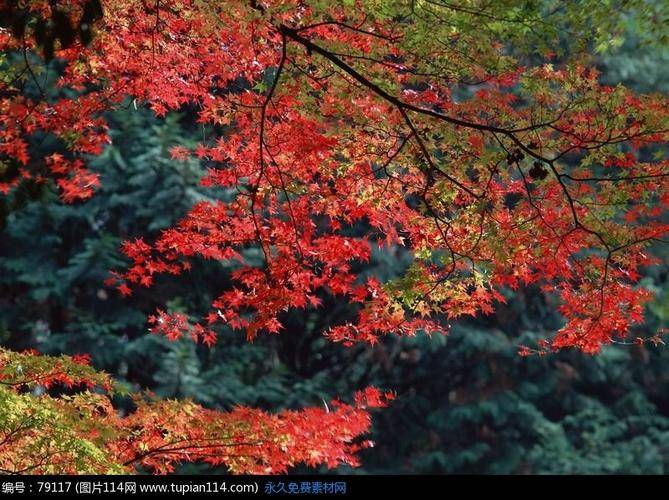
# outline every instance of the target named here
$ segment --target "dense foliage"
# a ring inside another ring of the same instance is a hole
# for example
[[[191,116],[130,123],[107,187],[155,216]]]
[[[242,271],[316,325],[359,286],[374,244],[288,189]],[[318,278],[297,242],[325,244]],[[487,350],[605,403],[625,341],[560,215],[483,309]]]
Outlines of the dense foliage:
[[[374,450],[361,452],[366,470],[461,472],[663,472],[669,463],[663,352],[649,347],[663,342],[665,276],[657,244],[666,233],[666,98],[634,93],[661,89],[662,78],[636,80],[667,53],[630,36],[620,50],[599,57],[601,75],[582,50],[623,43],[622,27],[657,34],[662,11],[623,10],[619,19],[593,1],[573,10],[541,2],[473,2],[461,8],[444,2],[295,2],[159,2],[108,1],[100,19],[95,1],[58,2],[78,37],[39,35],[40,23],[59,18],[44,1],[22,8],[23,32],[3,31],[2,146],[3,174],[0,322],[4,344],[15,349],[36,347],[43,352],[90,353],[94,365],[125,381],[134,393],[148,387],[161,397],[190,398],[217,411],[188,402],[158,401],[69,387],[71,380],[8,381],[1,397],[16,410],[2,422],[4,470],[103,472],[138,466],[168,471],[177,461],[205,461],[235,472],[282,471],[295,464],[356,464],[355,453],[369,444],[357,438],[370,429],[366,408],[384,404],[374,388],[358,394],[354,406],[326,403],[336,394],[350,394],[371,384],[396,390],[399,399],[377,417]],[[30,360],[49,365],[54,359],[4,352],[3,373],[30,375]],[[52,426],[64,450],[45,450],[50,435],[34,434],[46,414],[64,424]],[[219,448],[260,433],[265,437],[244,449],[241,463]],[[596,359],[569,352],[543,356],[566,346],[597,353],[609,343]],[[313,407],[272,416],[237,404],[271,409]],[[591,22],[600,27],[594,38],[564,36],[587,29]],[[218,440],[216,451],[197,452],[208,439]],[[188,445],[171,453],[156,452],[183,440]],[[82,24],[95,24],[95,36],[82,33]],[[82,440],[94,424],[101,437]],[[317,423],[332,418],[327,436]],[[18,6],[3,13],[14,22]],[[82,406],[98,412],[81,417]],[[646,63],[632,54],[648,52]]]
[[[150,401],[140,396],[134,397],[135,409],[126,416],[118,415],[109,398],[116,390],[109,376],[92,371],[87,365],[89,359],[83,356],[51,358],[32,353],[19,354],[3,351],[0,355],[0,396],[3,408],[0,425],[3,435],[0,445],[0,472],[9,474],[34,473],[91,473],[104,474],[129,472],[140,466],[156,472],[168,472],[181,461],[199,461],[225,466],[230,472],[262,474],[284,472],[290,467],[302,462],[312,466],[324,463],[331,467],[342,463],[357,464],[354,454],[360,449],[370,446],[368,442],[353,443],[354,438],[367,431],[370,423],[366,408],[384,406],[384,396],[372,388],[355,395],[355,407],[334,401],[328,406],[295,412],[287,410],[273,415],[242,407],[223,413],[205,409],[193,403],[168,400]],[[86,388],[73,395],[25,394],[26,390],[36,387],[43,391],[58,387],[69,389],[78,386]],[[96,392],[97,387],[107,393]]]

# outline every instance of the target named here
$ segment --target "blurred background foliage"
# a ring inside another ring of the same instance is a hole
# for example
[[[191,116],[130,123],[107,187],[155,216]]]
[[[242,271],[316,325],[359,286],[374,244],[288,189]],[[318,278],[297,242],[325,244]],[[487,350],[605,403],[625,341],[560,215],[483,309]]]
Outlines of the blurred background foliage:
[[[219,263],[197,262],[191,273],[176,280],[162,277],[154,288],[125,299],[102,284],[109,270],[125,265],[118,249],[123,239],[141,236],[150,239],[181,217],[196,200],[223,195],[197,186],[206,164],[171,161],[169,149],[176,145],[191,145],[210,132],[196,124],[192,110],[160,120],[132,104],[109,115],[113,142],[102,155],[91,160],[91,169],[101,173],[102,187],[90,201],[65,206],[47,186],[24,185],[0,206],[0,343],[15,349],[34,347],[45,353],[91,353],[94,365],[139,388],[148,388],[165,397],[189,397],[207,406],[224,409],[240,404],[272,409],[318,405],[336,395],[349,396],[356,390],[370,384],[397,391],[397,402],[374,416],[374,448],[362,453],[362,467],[349,473],[668,473],[669,467],[669,348],[663,347],[611,345],[595,358],[571,351],[545,357],[520,358],[516,347],[547,336],[561,325],[553,303],[533,288],[508,295],[509,303],[492,316],[457,323],[448,337],[387,338],[381,345],[348,348],[325,341],[322,330],[354,313],[326,295],[322,309],[287,314],[281,335],[263,336],[250,345],[240,334],[222,331],[217,344],[211,350],[186,339],[172,343],[148,333],[145,316],[166,303],[170,310],[202,314],[216,293],[226,286],[227,270]],[[632,34],[616,51],[597,57],[604,83],[622,83],[643,92],[669,91],[669,50],[643,44]],[[658,293],[640,333],[641,337],[669,324],[668,264],[647,270],[644,284]],[[361,275],[374,274],[384,281],[403,272],[410,257],[399,251],[377,252],[370,263],[360,268]],[[183,473],[212,472],[204,467],[187,466]],[[655,249],[666,263],[666,247]],[[32,147],[54,148],[43,142]]]

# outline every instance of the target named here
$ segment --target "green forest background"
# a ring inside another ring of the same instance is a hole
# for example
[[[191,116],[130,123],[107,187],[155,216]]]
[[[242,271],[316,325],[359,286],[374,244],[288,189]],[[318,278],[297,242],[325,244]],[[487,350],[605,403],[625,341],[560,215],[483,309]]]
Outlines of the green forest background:
[[[250,345],[240,333],[224,332],[211,350],[186,339],[174,343],[148,333],[145,317],[159,307],[196,314],[205,313],[213,297],[226,286],[228,272],[220,263],[197,262],[191,273],[177,279],[163,278],[151,290],[140,290],[127,300],[102,284],[109,270],[126,265],[118,249],[123,239],[142,236],[150,240],[185,214],[195,200],[222,195],[197,186],[207,164],[171,161],[169,149],[176,145],[190,145],[207,135],[191,109],[159,121],[148,111],[131,105],[109,115],[113,142],[102,155],[91,160],[91,168],[101,174],[102,187],[89,202],[63,205],[53,190],[28,184],[0,203],[0,343],[14,349],[33,347],[44,353],[91,353],[93,364],[137,389],[147,388],[166,398],[190,398],[211,408],[228,409],[240,404],[274,410],[322,404],[338,394],[347,397],[368,384],[396,391],[399,397],[390,407],[374,414],[373,448],[362,452],[362,467],[352,470],[341,468],[336,472],[374,473],[669,473],[669,347],[610,345],[597,357],[569,351],[545,357],[520,358],[517,347],[551,335],[562,324],[554,303],[532,288],[508,294],[509,303],[491,316],[455,324],[449,336],[402,338],[389,336],[377,347],[330,344],[320,332],[354,312],[327,296],[321,309],[287,314],[283,334],[262,336]],[[642,92],[669,91],[669,50],[640,44],[631,35],[619,50],[596,59],[605,83],[622,83]],[[648,309],[647,322],[637,333],[643,337],[669,324],[669,263],[648,270],[643,284],[658,294]],[[403,272],[411,257],[399,250],[375,254],[370,263],[358,269],[363,276],[374,274],[384,281]],[[190,465],[179,470],[183,473],[226,472]],[[31,146],[47,151],[54,146],[43,140]],[[59,70],[57,60],[49,68],[54,79]],[[666,262],[666,247],[655,249]]]

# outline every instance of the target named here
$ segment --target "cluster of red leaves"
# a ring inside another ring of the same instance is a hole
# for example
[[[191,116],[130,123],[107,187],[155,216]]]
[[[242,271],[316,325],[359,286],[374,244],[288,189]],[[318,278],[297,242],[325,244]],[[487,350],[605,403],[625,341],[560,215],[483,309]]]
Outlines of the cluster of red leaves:
[[[0,105],[2,153],[28,165],[25,137],[37,128],[58,135],[75,130],[68,143],[74,154],[98,152],[105,139],[99,113],[129,96],[161,115],[187,104],[198,105],[200,121],[218,133],[191,152],[178,145],[171,151],[175,162],[194,154],[210,167],[202,184],[227,190],[226,201],[198,203],[180,222],[153,242],[128,241],[123,248],[133,264],[110,280],[127,296],[134,286],[151,286],[157,273],[187,273],[192,257],[226,261],[233,266],[232,285],[213,301],[211,313],[195,326],[180,316],[159,314],[152,321],[152,330],[177,338],[179,329],[210,342],[217,322],[245,332],[250,339],[262,331],[278,333],[285,310],[318,307],[325,292],[344,298],[360,310],[356,322],[335,327],[328,333],[333,340],[376,342],[382,334],[444,331],[452,318],[493,312],[503,289],[535,284],[559,299],[566,324],[553,339],[552,348],[577,347],[590,353],[628,332],[640,320],[649,294],[638,286],[639,269],[654,262],[644,249],[665,236],[669,160],[651,157],[653,145],[666,143],[669,112],[665,97],[638,96],[625,89],[601,86],[596,72],[580,65],[498,69],[490,61],[504,59],[501,45],[477,46],[472,38],[456,36],[427,55],[406,40],[424,19],[413,15],[388,17],[336,4],[326,9],[296,0],[209,3],[188,1],[152,5],[136,0],[108,0],[95,43],[58,52],[69,64],[61,84],[84,91],[81,99],[34,105],[20,97],[5,97]],[[360,282],[354,266],[369,259],[373,248],[403,247],[414,253],[414,263],[404,277],[391,283]],[[66,199],[87,196],[94,182],[74,160],[56,172],[69,177],[60,183]],[[452,86],[463,82],[452,74],[480,80],[473,97],[460,102],[452,97]],[[365,237],[349,237],[351,227],[366,228]],[[18,42],[3,34],[4,50]]]
[[[287,472],[289,468],[301,463],[311,466],[325,465],[330,468],[345,464],[355,467],[359,465],[356,453],[361,449],[372,446],[372,442],[358,438],[370,431],[371,420],[367,409],[383,407],[392,395],[381,395],[377,389],[370,388],[357,394],[355,407],[335,400],[328,405],[270,414],[254,409],[239,407],[225,414],[190,404],[165,401],[139,405],[137,411],[123,419],[123,427],[128,431],[125,438],[112,443],[113,452],[123,463],[144,466],[161,473],[170,472],[175,464],[185,461],[201,461],[215,465],[224,465],[233,473],[275,474]]]
[[[216,334],[210,330],[205,329],[198,323],[191,325],[186,315],[181,313],[175,313],[169,314],[163,311],[158,310],[156,315],[149,316],[148,321],[151,326],[150,331],[154,334],[163,335],[172,341],[177,340],[185,333],[189,334],[193,341],[200,342],[210,346],[214,344],[216,339]]]
[[[160,473],[171,472],[178,463],[201,462],[224,466],[233,473],[281,474],[297,464],[333,467],[343,464],[358,466],[357,452],[373,444],[361,438],[371,428],[369,409],[384,407],[394,396],[371,387],[357,393],[353,406],[335,400],[328,405],[272,414],[240,406],[228,412],[209,410],[189,401],[155,400],[146,396],[135,396],[135,410],[124,416],[113,407],[111,397],[118,389],[108,376],[92,369],[87,356],[51,358],[32,352],[18,353],[0,349],[0,398],[6,406],[0,419],[0,471],[8,473],[24,472],[39,473],[84,473],[133,472],[139,467]],[[60,390],[60,396],[27,394],[26,389]],[[71,395],[62,394],[62,388],[70,390]]]
[[[5,194],[25,180],[30,179],[40,182],[47,176],[54,178],[61,191],[63,200],[69,202],[90,197],[98,182],[97,175],[85,170],[83,158],[87,155],[98,155],[108,141],[106,122],[100,115],[108,106],[96,92],[76,97],[47,98],[42,75],[37,75],[31,64],[32,50],[38,46],[32,36],[18,39],[8,32],[0,30],[0,51],[7,53],[14,51],[24,51],[24,66],[7,73],[8,77],[0,82],[0,163],[5,171],[11,165],[16,172],[0,182],[0,192]],[[67,158],[58,153],[44,158],[31,156],[29,144],[46,135],[57,139],[67,153]],[[26,2],[26,7],[44,16],[50,15],[49,1]],[[79,47],[59,51],[59,56],[73,65],[81,54]],[[28,81],[39,89],[40,98],[27,97],[20,90]],[[66,5],[74,18],[81,13],[81,2],[71,1]],[[62,86],[70,84],[63,79]]]

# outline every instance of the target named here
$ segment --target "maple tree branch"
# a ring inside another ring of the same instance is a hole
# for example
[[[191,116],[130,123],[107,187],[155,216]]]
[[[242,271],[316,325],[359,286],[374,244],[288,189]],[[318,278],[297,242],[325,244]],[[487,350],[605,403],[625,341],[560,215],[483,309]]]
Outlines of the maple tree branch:
[[[263,444],[263,441],[253,442],[230,443],[194,444],[203,439],[194,439],[192,444],[190,444],[169,448],[183,442],[188,442],[188,440],[184,439],[162,445],[158,447],[148,450],[137,455],[131,459],[124,462],[123,466],[129,466],[136,462],[140,461],[152,455],[161,454],[178,454],[182,452],[190,450],[209,449],[228,448],[238,446],[257,446]],[[219,438],[210,438],[212,440]]]
[[[418,144],[424,158],[432,170],[443,175],[451,182],[474,198],[478,200],[481,196],[476,194],[470,189],[459,181],[437,167],[432,158],[414,125],[406,111],[403,107],[398,106],[398,109],[411,131],[412,135]]]
[[[39,92],[42,99],[46,99],[46,94],[44,90],[38,81],[36,76],[29,62],[27,50],[27,46],[25,38],[25,34],[22,38],[22,53],[25,66],[29,73]]]
[[[298,28],[297,31],[305,31],[324,26],[335,26],[350,30],[358,33],[382,39],[390,42],[394,42],[400,39],[402,37],[394,37],[385,35],[371,31],[362,29],[362,27],[365,23],[367,16],[365,17],[358,26],[352,26],[344,22],[332,20],[315,23],[310,25]]]
[[[4,437],[0,443],[0,447],[1,447],[10,442],[13,437],[20,432],[25,429],[29,429],[32,422],[28,419],[29,420],[20,422],[18,426],[5,434]]]
[[[273,82],[261,108],[261,112],[259,138],[259,155],[260,169],[257,180],[252,189],[251,203],[250,208],[256,234],[267,264],[269,265],[270,259],[267,250],[263,241],[262,236],[255,212],[255,207],[257,200],[257,195],[262,178],[265,172],[265,160],[264,158],[265,142],[264,136],[267,110],[276,89],[287,58],[286,39],[282,35],[282,49],[281,58],[279,62]]]
[[[379,96],[399,109],[406,111],[410,110],[458,126],[481,131],[497,133],[507,136],[521,149],[527,154],[536,159],[550,164],[552,160],[543,156],[530,148],[516,137],[516,133],[529,132],[555,123],[560,118],[545,123],[535,124],[525,127],[510,129],[460,119],[429,109],[408,103],[389,93],[360,73],[354,68],[329,51],[300,35],[297,29],[281,24],[277,29],[285,37],[292,39],[306,48],[308,52],[315,52],[327,59],[365,87],[369,89]]]
[[[648,174],[646,175],[615,177],[576,177],[565,173],[561,173],[560,176],[575,182],[619,182],[643,180],[660,178],[669,177],[669,173]]]
[[[376,94],[397,107],[402,109],[414,111],[449,123],[467,128],[483,131],[491,132],[495,132],[506,135],[511,135],[517,133],[530,131],[546,125],[540,124],[514,129],[507,129],[491,125],[467,121],[444,114],[436,111],[418,106],[408,103],[389,93],[360,73],[354,68],[343,61],[333,53],[312,42],[312,41],[300,35],[298,30],[282,24],[278,29],[280,33],[304,46],[309,51],[317,53],[324,57],[344,71],[364,86],[371,90]]]

